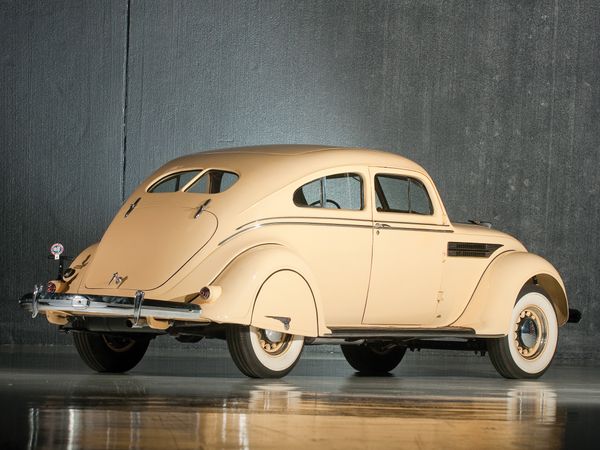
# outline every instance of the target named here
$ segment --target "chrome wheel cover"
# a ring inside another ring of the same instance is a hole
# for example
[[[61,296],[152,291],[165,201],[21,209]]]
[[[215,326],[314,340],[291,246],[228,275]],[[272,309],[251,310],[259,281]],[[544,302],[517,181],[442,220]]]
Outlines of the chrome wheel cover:
[[[520,312],[514,325],[513,332],[513,345],[515,345],[519,354],[525,359],[529,360],[537,358],[545,349],[548,335],[548,321],[543,311],[535,306],[528,306]]]
[[[291,341],[292,335],[270,330],[258,329],[259,333],[259,342],[263,351],[268,354],[274,356],[284,353],[288,348]]]

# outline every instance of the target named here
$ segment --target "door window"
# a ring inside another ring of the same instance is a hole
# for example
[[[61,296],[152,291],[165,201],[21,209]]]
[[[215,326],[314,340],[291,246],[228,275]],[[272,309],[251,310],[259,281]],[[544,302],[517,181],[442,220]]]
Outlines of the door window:
[[[378,212],[385,212],[408,213],[423,215],[433,215],[433,210],[432,203],[425,187],[421,181],[414,178],[384,174],[375,176],[376,206]]]

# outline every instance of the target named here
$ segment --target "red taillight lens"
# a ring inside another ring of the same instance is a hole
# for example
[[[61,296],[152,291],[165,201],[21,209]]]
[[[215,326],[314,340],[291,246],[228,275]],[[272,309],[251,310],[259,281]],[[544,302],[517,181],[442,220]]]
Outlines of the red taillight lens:
[[[51,281],[49,281],[46,286],[46,292],[51,294],[56,292],[57,287],[55,283]]]

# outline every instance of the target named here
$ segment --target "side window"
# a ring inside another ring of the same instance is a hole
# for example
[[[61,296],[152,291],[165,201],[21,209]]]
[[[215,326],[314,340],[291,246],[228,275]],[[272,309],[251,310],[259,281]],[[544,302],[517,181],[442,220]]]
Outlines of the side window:
[[[409,179],[405,178],[399,178],[383,175],[376,175],[376,188],[377,198],[376,205],[378,211],[395,212],[400,212],[407,213],[410,211],[409,202]]]
[[[351,173],[342,173],[320,178],[312,181],[299,188],[294,192],[293,199],[295,205],[302,207],[317,207],[333,209],[358,210],[363,209],[363,196],[362,179],[359,174]]]
[[[157,193],[176,192],[182,188],[190,181],[202,171],[200,170],[191,171],[181,172],[174,174],[170,175],[154,184],[147,192],[153,193]]]
[[[412,213],[422,215],[433,215],[433,210],[432,205],[426,189],[422,182],[413,178],[390,175],[376,175],[375,179],[376,205],[377,211],[384,212]]]
[[[322,207],[321,203],[322,197],[321,183],[321,179],[317,179],[304,185],[295,191],[293,196],[294,204],[301,207]]]
[[[362,180],[359,175],[351,173],[344,173],[325,177],[325,208],[336,208],[350,210],[358,210],[362,209]]]
[[[433,210],[431,202],[429,196],[425,187],[421,181],[415,179],[411,179],[409,200],[411,213],[423,215],[433,215]]]
[[[209,170],[200,177],[191,187],[185,191],[189,193],[218,193],[223,192],[231,187],[240,177],[235,173],[217,170]]]

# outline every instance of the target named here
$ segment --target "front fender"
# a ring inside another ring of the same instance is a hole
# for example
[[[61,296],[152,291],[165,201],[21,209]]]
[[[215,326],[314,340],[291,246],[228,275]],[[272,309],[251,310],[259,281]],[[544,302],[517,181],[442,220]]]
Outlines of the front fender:
[[[236,257],[210,284],[222,288],[219,297],[210,303],[202,304],[204,318],[220,323],[252,324],[290,333],[311,336],[320,330],[325,331],[318,293],[310,270],[303,260],[284,246],[277,244],[264,244],[249,249]],[[270,319],[265,323],[265,315],[291,318],[288,329],[284,329],[281,321]],[[275,308],[277,296],[282,308]],[[253,314],[256,304],[258,309],[253,321]],[[313,307],[313,312],[307,311],[309,306]]]
[[[488,266],[467,306],[459,318],[451,326],[472,328],[480,335],[506,335],[513,306],[521,289],[535,277],[539,286],[545,290],[554,306],[556,312],[559,325],[563,325],[568,320],[568,301],[563,281],[556,269],[548,261],[537,255],[526,252],[508,252],[499,256]]]

